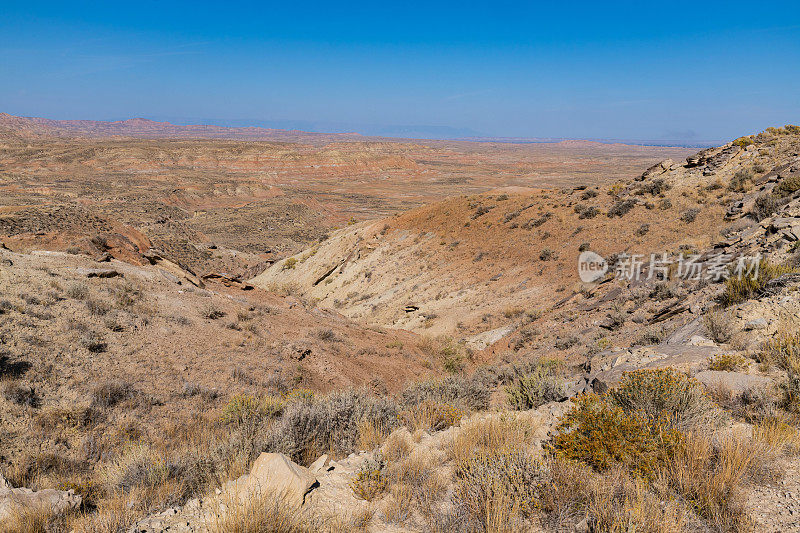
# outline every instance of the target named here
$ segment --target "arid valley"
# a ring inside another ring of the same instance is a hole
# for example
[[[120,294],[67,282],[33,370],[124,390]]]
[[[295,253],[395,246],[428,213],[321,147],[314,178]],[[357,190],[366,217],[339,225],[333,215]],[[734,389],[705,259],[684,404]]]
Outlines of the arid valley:
[[[263,129],[184,126],[138,119],[115,122],[59,121],[0,115],[0,523],[2,531],[144,532],[461,531],[787,531],[800,528],[800,246],[800,127],[773,128],[706,149],[577,141],[523,143],[395,139]],[[601,258],[604,270],[587,282],[578,264],[588,251]],[[682,270],[688,257],[698,269],[692,277]]]

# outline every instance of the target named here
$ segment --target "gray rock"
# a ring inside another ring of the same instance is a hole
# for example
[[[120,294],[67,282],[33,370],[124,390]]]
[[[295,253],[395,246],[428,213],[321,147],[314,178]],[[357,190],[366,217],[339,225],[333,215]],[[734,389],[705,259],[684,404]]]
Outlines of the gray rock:
[[[768,325],[767,320],[763,318],[756,318],[745,323],[744,329],[746,331],[758,330],[765,329]]]
[[[11,488],[3,478],[0,488],[0,524],[15,513],[25,509],[46,508],[57,514],[63,513],[71,509],[76,509],[80,506],[82,499],[72,491],[63,491],[52,489],[46,489],[39,491],[35,491],[25,488]]]

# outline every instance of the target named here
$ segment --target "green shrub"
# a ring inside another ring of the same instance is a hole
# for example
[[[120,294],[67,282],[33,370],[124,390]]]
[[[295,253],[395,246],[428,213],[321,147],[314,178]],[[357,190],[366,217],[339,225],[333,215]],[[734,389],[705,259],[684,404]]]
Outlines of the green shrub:
[[[517,378],[514,383],[505,388],[508,402],[511,407],[516,410],[525,410],[535,408],[552,401],[558,401],[564,398],[564,387],[563,380],[556,375],[552,366],[538,365],[533,371]]]
[[[665,416],[680,428],[685,429],[701,423],[714,421],[719,414],[718,408],[708,396],[700,382],[672,368],[665,369],[643,369],[625,373],[619,385],[607,394],[612,403],[630,413],[638,413],[654,422]]]
[[[384,492],[388,483],[385,470],[386,462],[379,451],[375,456],[367,459],[362,463],[355,475],[351,480],[349,485],[355,496],[361,500],[371,501]]]
[[[709,360],[709,369],[717,371],[736,371],[746,366],[747,362],[745,358],[738,354],[733,354],[727,353],[714,356]]]
[[[592,394],[574,399],[575,405],[562,419],[557,429],[559,433],[552,438],[549,447],[557,457],[583,462],[601,473],[616,465],[620,465],[640,476],[650,478],[666,463],[680,441],[681,435],[666,415],[660,415],[654,419],[639,412],[629,412],[605,398]]]
[[[783,333],[770,340],[766,341],[762,349],[762,359],[767,362],[774,364],[780,368],[792,374],[800,375],[800,333]]]
[[[789,196],[800,190],[800,176],[796,175],[788,177],[783,180],[777,185],[772,193],[781,198]]]
[[[770,281],[784,274],[791,273],[796,270],[786,265],[775,265],[763,259],[759,265],[755,276],[751,275],[731,276],[725,281],[725,288],[720,299],[721,303],[726,306],[737,304],[759,295],[764,289]]]

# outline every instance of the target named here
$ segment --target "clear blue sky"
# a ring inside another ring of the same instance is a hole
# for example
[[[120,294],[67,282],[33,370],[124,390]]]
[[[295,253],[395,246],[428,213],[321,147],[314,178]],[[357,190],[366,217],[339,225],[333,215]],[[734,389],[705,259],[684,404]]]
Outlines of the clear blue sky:
[[[21,2],[4,0],[0,6],[0,111],[19,115],[69,119],[170,118],[306,125],[310,128],[365,129],[387,126],[445,126],[492,136],[708,140],[725,139],[786,123],[800,123],[800,5],[795,2],[557,2],[397,2],[277,2]]]

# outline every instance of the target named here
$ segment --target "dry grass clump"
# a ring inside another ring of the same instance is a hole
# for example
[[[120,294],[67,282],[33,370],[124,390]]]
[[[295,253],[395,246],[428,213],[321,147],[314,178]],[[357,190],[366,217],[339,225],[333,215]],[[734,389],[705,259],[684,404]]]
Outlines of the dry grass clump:
[[[766,341],[762,349],[761,356],[764,361],[773,364],[786,371],[792,374],[800,374],[800,333],[782,333],[772,339]]]
[[[625,373],[618,387],[608,391],[608,397],[613,403],[629,413],[640,413],[649,419],[654,421],[665,416],[681,429],[686,429],[701,424],[717,422],[721,413],[718,408],[707,394],[700,382],[672,368],[667,369],[641,370]]]
[[[489,452],[477,452],[456,466],[456,483],[454,497],[463,513],[471,517],[471,521],[487,525],[486,530],[497,531],[498,526],[513,527],[515,515],[520,515],[524,518],[532,518],[541,496],[540,491],[549,477],[546,464],[530,456],[521,450],[507,451],[494,450]]]
[[[732,337],[734,333],[734,321],[733,316],[730,312],[720,311],[711,311],[703,316],[703,322],[712,340],[718,343],[727,343]]]
[[[747,361],[742,355],[731,353],[727,353],[721,354],[712,357],[709,362],[709,369],[717,371],[736,371],[746,367],[747,365]]]
[[[311,533],[319,530],[315,527],[307,513],[300,512],[288,505],[278,497],[265,495],[257,495],[246,501],[233,500],[225,502],[225,511],[217,513],[206,526],[209,533]]]
[[[725,306],[737,304],[759,295],[767,288],[769,282],[779,277],[784,274],[792,273],[797,270],[785,265],[775,265],[763,259],[758,267],[756,275],[744,274],[740,276],[736,275],[732,275],[725,281],[724,290],[720,298],[720,302]]]
[[[131,384],[123,382],[109,382],[96,386],[92,392],[91,405],[94,408],[110,408],[124,401],[134,399],[140,394]]]
[[[510,385],[505,387],[508,403],[514,410],[525,410],[535,408],[549,402],[562,400],[564,396],[564,381],[557,374],[557,366],[539,363],[530,373],[520,376]]]
[[[426,399],[420,404],[406,409],[401,415],[404,422],[414,430],[442,430],[457,424],[468,412],[453,405],[432,400]]]
[[[65,531],[69,529],[67,525],[69,517],[55,512],[49,506],[39,506],[35,507],[30,507],[20,508],[12,512],[10,516],[2,523],[2,531],[5,533],[52,533],[58,531]]]

